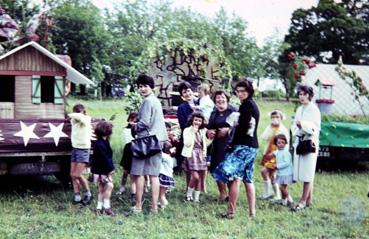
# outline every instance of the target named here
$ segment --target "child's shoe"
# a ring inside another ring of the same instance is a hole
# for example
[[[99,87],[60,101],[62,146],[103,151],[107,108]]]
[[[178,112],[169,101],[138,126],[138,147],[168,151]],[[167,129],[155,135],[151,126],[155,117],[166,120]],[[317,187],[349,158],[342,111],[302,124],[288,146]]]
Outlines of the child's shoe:
[[[93,198],[93,196],[91,195],[86,195],[82,201],[82,203],[84,206],[88,205],[92,202]]]
[[[186,201],[191,202],[189,201],[193,201],[193,198],[191,194],[191,196],[189,195],[187,196],[186,197]]]
[[[105,208],[104,211],[105,214],[109,216],[114,216],[114,214],[111,208]]]
[[[119,189],[119,192],[118,190],[117,195],[122,195],[125,191],[125,186],[121,186]]]

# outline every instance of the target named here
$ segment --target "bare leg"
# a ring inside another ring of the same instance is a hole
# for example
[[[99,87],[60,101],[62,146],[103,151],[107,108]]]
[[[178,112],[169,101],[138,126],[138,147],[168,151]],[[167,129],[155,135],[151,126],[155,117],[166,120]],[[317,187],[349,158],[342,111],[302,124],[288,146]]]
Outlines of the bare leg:
[[[159,188],[160,189],[159,179],[158,176],[151,176],[150,174],[149,178],[150,177],[151,188],[152,198],[151,211],[153,212],[157,212],[158,208]]]
[[[282,199],[286,199],[288,196],[287,185],[285,184],[281,184],[280,187],[280,189],[282,193]]]
[[[196,171],[190,171],[190,176],[189,185],[187,185],[191,188],[193,188],[197,190],[198,191],[199,191],[198,187],[200,177],[198,172]],[[201,188],[201,185],[200,186]]]
[[[127,170],[124,170],[121,181],[121,186],[125,186],[127,181],[127,179],[129,174]]]
[[[208,174],[207,170],[204,170],[204,171],[200,173],[201,191],[202,190],[204,192],[206,192],[206,182],[207,174]]]
[[[82,173],[85,168],[85,163],[76,163],[74,170],[74,172],[72,178],[76,178],[74,179],[79,182],[80,187],[81,187],[86,191],[90,191],[89,188],[88,182],[87,181],[82,174]]]
[[[166,194],[167,188],[165,187],[160,187],[159,198],[160,203],[162,207],[165,207],[168,203],[167,199],[166,198]]]
[[[305,206],[309,197],[311,191],[311,187],[312,183],[310,182],[304,182],[303,189],[303,193],[300,199],[299,204],[300,204],[304,206]]]
[[[100,182],[99,185],[99,186],[98,190],[99,188],[98,201],[102,203],[104,198],[104,193],[105,189],[104,188],[104,184],[103,186]]]
[[[228,183],[229,191],[229,198],[227,210],[227,216],[229,217],[233,217],[235,213],[237,200],[238,199],[239,191],[239,179],[235,179],[237,180],[231,181]]]
[[[225,184],[221,182],[217,182],[218,189],[219,193],[219,199],[218,199],[220,202],[224,200],[228,195],[226,186]]]
[[[136,186],[136,203],[135,208],[141,210],[142,208],[142,198],[144,190],[144,176],[135,175],[133,176],[135,180],[134,179]]]
[[[110,183],[105,184],[104,189],[104,199],[109,199],[110,201],[112,190],[113,192],[113,187],[114,187],[112,182],[108,182]]]
[[[136,194],[136,183],[133,175],[130,175],[130,193],[132,194]]]
[[[310,190],[306,203],[308,204],[306,205],[311,205],[313,202],[313,190],[314,186],[312,181],[310,184]]]
[[[72,181],[73,189],[74,193],[80,193],[80,187],[79,180],[77,178],[76,169],[77,163],[72,162],[71,165],[71,169],[70,174]]]
[[[191,171],[185,171],[186,177],[186,191],[187,189],[190,185],[188,184],[190,184],[191,176]]]
[[[269,173],[267,168],[263,167],[261,173],[261,175],[264,181],[269,180],[270,180]]]
[[[249,211],[249,215],[252,217],[254,217],[256,213],[255,202],[255,190],[254,185],[253,183],[249,183],[245,182],[244,184],[245,184],[246,191],[248,203]]]

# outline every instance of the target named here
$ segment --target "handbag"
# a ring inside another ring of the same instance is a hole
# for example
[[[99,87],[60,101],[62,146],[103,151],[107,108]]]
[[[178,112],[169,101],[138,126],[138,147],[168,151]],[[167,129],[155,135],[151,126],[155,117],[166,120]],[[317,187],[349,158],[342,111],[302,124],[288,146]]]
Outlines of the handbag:
[[[313,140],[300,140],[296,148],[296,154],[299,155],[304,155],[310,153],[315,153],[316,151],[316,146],[314,142],[311,141]]]
[[[148,131],[148,135],[140,137],[138,137],[132,140],[131,145],[132,154],[134,158],[141,159],[145,159],[150,157],[160,152],[161,152],[161,147],[158,138],[154,135],[150,135]]]

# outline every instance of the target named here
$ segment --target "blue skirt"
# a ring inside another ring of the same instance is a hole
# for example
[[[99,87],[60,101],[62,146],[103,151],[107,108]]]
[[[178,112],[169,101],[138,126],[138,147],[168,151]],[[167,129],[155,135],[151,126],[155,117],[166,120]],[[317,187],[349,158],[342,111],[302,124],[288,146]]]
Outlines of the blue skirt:
[[[248,183],[252,183],[254,168],[254,162],[259,148],[254,148],[244,145],[235,145],[231,152],[227,153],[225,157],[224,161],[219,164],[212,174],[212,175],[216,181],[226,183],[230,181],[234,181],[234,180],[239,178]]]
[[[161,187],[166,187],[166,188],[170,187],[174,187],[175,185],[174,179],[171,177],[167,176],[163,174],[159,174],[159,182]]]

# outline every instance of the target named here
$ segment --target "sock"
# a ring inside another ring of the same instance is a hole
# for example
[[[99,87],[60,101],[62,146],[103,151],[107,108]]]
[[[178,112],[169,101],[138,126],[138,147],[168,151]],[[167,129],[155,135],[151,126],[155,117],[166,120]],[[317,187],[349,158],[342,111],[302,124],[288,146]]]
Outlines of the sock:
[[[101,210],[103,206],[103,202],[102,201],[98,201],[96,209],[99,210]]]
[[[272,193],[270,193],[271,181],[269,180],[265,180],[264,183],[264,194],[262,195],[268,196]]]
[[[194,191],[194,201],[197,202],[199,201],[200,191]]]
[[[125,193],[125,186],[121,186],[119,190],[119,192],[123,193],[124,191]]]
[[[107,209],[111,207],[110,203],[110,199],[104,199],[103,202],[103,206],[106,210]]]
[[[186,196],[188,197],[192,197],[192,196],[194,189],[195,188],[188,187]]]
[[[85,197],[86,196],[91,197],[92,195],[90,191],[86,190],[84,192]]]
[[[287,201],[292,203],[293,202],[293,198],[289,195],[288,194]]]
[[[274,185],[273,183],[273,188],[275,195],[275,199],[281,199],[281,192],[280,191],[279,186],[276,182]]]
[[[80,193],[74,193],[74,201],[81,201],[81,197]]]

